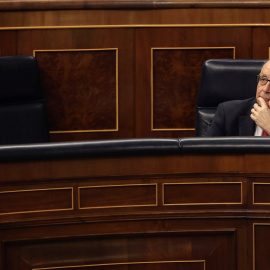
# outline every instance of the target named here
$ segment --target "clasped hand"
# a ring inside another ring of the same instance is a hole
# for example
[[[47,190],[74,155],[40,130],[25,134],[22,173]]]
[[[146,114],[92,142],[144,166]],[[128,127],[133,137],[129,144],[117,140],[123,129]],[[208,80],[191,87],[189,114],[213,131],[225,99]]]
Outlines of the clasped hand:
[[[270,134],[270,112],[269,105],[270,107],[270,101],[268,101],[269,104],[267,104],[265,100],[263,98],[259,97],[257,101],[259,103],[255,103],[253,108],[251,111],[251,116],[250,114],[251,119],[255,121],[255,123],[259,126],[269,134]]]

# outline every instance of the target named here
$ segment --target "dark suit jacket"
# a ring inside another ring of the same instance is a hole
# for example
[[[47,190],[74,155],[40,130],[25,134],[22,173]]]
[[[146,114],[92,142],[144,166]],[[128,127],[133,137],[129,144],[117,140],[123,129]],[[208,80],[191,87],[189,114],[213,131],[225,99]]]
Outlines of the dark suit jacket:
[[[219,104],[216,113],[212,122],[207,131],[207,136],[254,136],[255,128],[256,126],[254,121],[250,118],[251,110],[256,102],[256,98],[249,98],[251,99],[229,101]]]

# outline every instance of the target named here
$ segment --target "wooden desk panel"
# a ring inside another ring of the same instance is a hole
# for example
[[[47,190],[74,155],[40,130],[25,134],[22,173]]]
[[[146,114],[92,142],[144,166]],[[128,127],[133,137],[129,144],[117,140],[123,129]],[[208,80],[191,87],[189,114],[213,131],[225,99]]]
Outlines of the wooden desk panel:
[[[25,269],[162,269],[197,269],[252,270],[252,259],[247,254],[254,254],[256,269],[268,268],[268,254],[260,252],[264,244],[263,227],[254,225],[256,229],[253,234],[253,224],[268,224],[270,215],[269,208],[256,203],[251,206],[253,198],[252,188],[255,184],[255,203],[260,198],[267,198],[268,188],[263,189],[260,183],[269,184],[269,173],[260,171],[261,167],[253,163],[252,174],[246,165],[259,156],[255,155],[190,155],[129,156],[104,158],[95,158],[26,162],[2,163],[0,177],[0,206],[1,212],[0,227],[1,248],[0,256],[0,270]],[[252,242],[256,233],[256,243]]]

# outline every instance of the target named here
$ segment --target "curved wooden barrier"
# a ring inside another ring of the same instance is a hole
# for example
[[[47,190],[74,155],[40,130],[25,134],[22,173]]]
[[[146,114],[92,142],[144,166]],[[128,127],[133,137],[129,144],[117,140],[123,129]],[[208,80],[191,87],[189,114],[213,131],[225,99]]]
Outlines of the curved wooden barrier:
[[[270,175],[268,138],[203,138],[181,138],[179,139],[147,139],[103,141],[70,143],[55,143],[43,145],[4,146],[0,147],[1,162],[0,167],[0,270],[25,269],[110,269],[221,269],[254,270],[267,269],[270,265],[268,240],[269,236]]]

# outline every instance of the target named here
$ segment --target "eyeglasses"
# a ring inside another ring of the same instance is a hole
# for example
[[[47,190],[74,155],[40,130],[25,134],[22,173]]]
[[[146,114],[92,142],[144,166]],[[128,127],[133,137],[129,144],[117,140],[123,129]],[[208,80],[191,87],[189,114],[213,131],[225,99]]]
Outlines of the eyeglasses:
[[[261,84],[262,85],[266,85],[270,80],[270,79],[265,78],[267,77],[262,77],[259,75],[257,75],[257,82]]]

